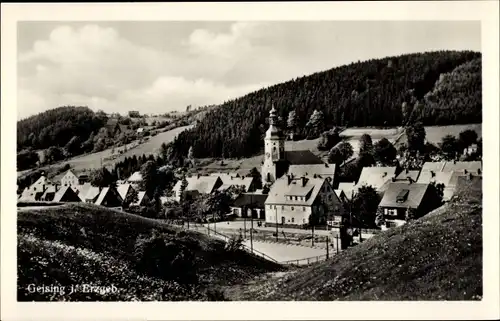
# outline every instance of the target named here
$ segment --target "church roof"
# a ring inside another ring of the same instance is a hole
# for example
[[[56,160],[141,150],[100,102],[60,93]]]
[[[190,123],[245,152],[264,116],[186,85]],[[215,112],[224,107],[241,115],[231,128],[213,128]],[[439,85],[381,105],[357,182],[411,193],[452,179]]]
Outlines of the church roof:
[[[317,156],[309,150],[296,150],[294,151],[285,151],[284,154],[284,159],[291,165],[307,165],[320,164],[324,164],[324,162]]]

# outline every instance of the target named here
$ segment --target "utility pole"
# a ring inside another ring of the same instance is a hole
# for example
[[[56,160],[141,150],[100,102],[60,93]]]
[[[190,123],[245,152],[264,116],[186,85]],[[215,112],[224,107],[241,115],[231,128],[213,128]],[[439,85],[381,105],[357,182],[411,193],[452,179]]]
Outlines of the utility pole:
[[[336,240],[336,245],[337,255],[339,252],[339,236],[337,235],[335,236]]]
[[[250,193],[250,211],[251,221],[250,238],[251,251],[253,254],[253,214],[252,205],[253,198],[252,200],[252,196]]]
[[[350,243],[349,241],[350,246],[352,246],[353,238],[353,232],[354,234],[352,219],[352,210],[354,198],[354,190],[352,190],[351,193],[351,199],[349,203],[350,223],[350,233],[351,231],[350,238]]]
[[[276,205],[273,206],[275,206],[276,222],[276,242],[278,242],[278,222],[277,213],[277,209]]]
[[[246,239],[246,217],[248,214],[248,208],[246,205],[244,208],[244,216],[243,214],[244,222],[244,239]]]
[[[327,235],[326,238],[326,258],[329,259],[329,239]]]

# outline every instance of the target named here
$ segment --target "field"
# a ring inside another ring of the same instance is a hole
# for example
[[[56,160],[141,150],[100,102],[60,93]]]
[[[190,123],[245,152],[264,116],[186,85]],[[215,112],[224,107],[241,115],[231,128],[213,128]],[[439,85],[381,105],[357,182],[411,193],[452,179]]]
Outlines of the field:
[[[186,126],[180,127],[161,133],[160,133],[153,137],[150,137],[149,140],[141,144],[134,142],[127,145],[127,152],[117,155],[116,154],[119,149],[123,149],[125,147],[115,148],[115,152],[116,158],[110,159],[113,154],[111,149],[107,149],[100,152],[79,156],[73,158],[50,166],[53,167],[61,167],[68,163],[75,172],[81,172],[90,169],[90,170],[100,168],[102,160],[102,165],[110,167],[127,157],[135,155],[149,154],[156,153],[159,149],[162,143],[168,144],[170,142],[181,132],[187,129],[191,128],[191,126]],[[18,172],[18,177],[28,172],[30,170],[26,171]]]
[[[439,126],[425,127],[426,133],[426,137],[427,141],[432,143],[436,145],[441,142],[442,138],[447,135],[452,135],[458,137],[460,132],[469,129],[475,130],[477,134],[480,139],[482,136],[482,124],[467,124],[463,125]]]
[[[44,209],[18,211],[18,301],[25,301],[68,301],[193,300],[224,300],[217,288],[253,278],[263,273],[283,270],[281,266],[261,259],[241,250],[228,249],[223,242],[192,231],[185,231],[158,221],[89,204],[78,204]],[[66,292],[48,293],[29,292],[26,287],[30,284],[41,285],[60,285],[65,286],[87,284],[116,287],[117,291],[105,293]]]
[[[482,179],[462,182],[458,187],[456,199],[422,218],[376,235],[359,245],[344,251],[329,260],[314,266],[289,273],[285,276],[251,283],[235,292],[229,291],[233,295],[232,299],[247,300],[383,300],[479,300],[482,296]]]

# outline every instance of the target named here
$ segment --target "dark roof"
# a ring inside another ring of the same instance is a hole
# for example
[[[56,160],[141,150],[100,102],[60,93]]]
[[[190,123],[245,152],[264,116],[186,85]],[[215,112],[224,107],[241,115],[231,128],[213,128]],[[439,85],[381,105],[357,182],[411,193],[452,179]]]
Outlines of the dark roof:
[[[408,208],[406,207],[414,208],[418,208],[422,202],[428,187],[428,184],[421,184],[415,183],[411,184],[403,183],[390,183],[379,205],[381,207]]]
[[[320,164],[324,164],[324,163],[319,157],[314,154],[309,150],[298,150],[294,151],[285,151],[284,155],[284,159],[291,165],[305,165]]]
[[[267,194],[257,194],[247,193],[243,193],[235,200],[234,205],[234,207],[240,207],[247,206],[253,203],[255,208],[264,208],[265,206],[265,202],[268,196]]]

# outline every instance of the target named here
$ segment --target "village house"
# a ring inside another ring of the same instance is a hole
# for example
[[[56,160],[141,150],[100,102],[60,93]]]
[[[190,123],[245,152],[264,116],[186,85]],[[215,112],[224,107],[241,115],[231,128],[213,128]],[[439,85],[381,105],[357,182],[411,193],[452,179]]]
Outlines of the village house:
[[[482,162],[479,161],[465,162],[450,161],[452,162],[428,162],[424,163],[417,181],[417,183],[425,184],[429,184],[433,182],[437,184],[443,184],[444,188],[443,195],[443,200],[448,201],[452,198],[455,192],[457,183],[458,177],[465,176],[470,174],[476,176],[482,176]]]
[[[254,192],[256,188],[256,182],[254,177],[249,177],[241,176],[235,173],[211,173],[210,176],[215,176],[221,178],[222,184],[218,189],[219,191],[223,191],[233,186],[240,186],[244,188],[244,192]]]
[[[289,169],[294,165],[321,165],[325,163],[317,156],[308,150],[299,150],[285,151],[285,138],[281,130],[278,125],[277,118],[277,113],[273,104],[269,117],[269,127],[265,134],[264,143],[264,161],[261,170],[263,183],[271,183],[271,184],[286,173],[293,174],[293,172]],[[297,172],[300,168],[294,167]],[[306,169],[300,169],[303,172],[308,170]]]
[[[98,198],[95,202],[96,205],[108,207],[113,208],[122,209],[123,199],[118,192],[116,188],[112,187],[104,187],[99,194]]]
[[[112,137],[113,137],[119,134],[127,131],[127,126],[125,125],[119,124],[118,120],[113,118],[109,119],[105,127],[106,127],[109,136]]]
[[[141,171],[137,171],[133,173],[129,178],[125,180],[125,183],[131,184],[132,186],[137,187],[142,181],[142,176],[140,172]]]
[[[117,190],[120,196],[123,200],[125,202],[126,202],[130,201],[137,192],[131,184],[120,184],[122,185],[117,185]]]
[[[305,176],[310,177],[329,178],[330,182],[334,182],[336,172],[336,168],[335,164],[321,163],[323,164],[297,165],[293,164],[289,166],[288,170],[288,174],[292,174],[297,177]]]
[[[55,202],[81,202],[80,198],[70,186],[61,186],[56,192],[53,197],[52,201]]]
[[[82,185],[86,183],[89,183],[90,182],[90,178],[89,175],[85,174],[81,174],[79,175],[78,176],[78,180],[80,185]]]
[[[145,191],[139,191],[137,197],[137,201],[134,202],[130,204],[130,207],[140,207],[144,206],[148,203],[149,199]]]
[[[196,192],[202,194],[210,194],[216,191],[219,187],[223,185],[222,180],[217,176],[205,176],[197,175],[195,176],[185,177],[188,183],[185,192]],[[172,191],[174,195],[174,198],[178,203],[181,199],[181,188],[182,180],[178,180],[174,187]]]
[[[84,197],[84,201],[87,203],[95,203],[101,192],[101,188],[94,186],[90,186],[87,190],[87,191]]]
[[[30,186],[24,189],[19,199],[21,201],[29,202],[36,201],[42,201],[42,197],[48,187],[54,185],[45,175],[42,175],[41,177]]]
[[[347,200],[349,200],[353,197],[355,189],[356,189],[356,183],[354,182],[340,182],[337,189],[338,190],[342,191],[342,192],[345,196]]]
[[[387,187],[389,182],[396,178],[396,167],[364,167],[361,172],[360,177],[358,181],[353,190],[354,194],[363,186],[370,186],[374,188],[378,193],[383,194]]]
[[[79,178],[74,174],[72,170],[68,170],[65,174],[60,180],[61,186],[72,186],[79,185]]]
[[[476,153],[477,153],[478,147],[478,145],[476,144],[471,144],[471,145],[465,148],[464,147],[463,154],[464,156],[468,156],[473,154]]]
[[[86,202],[85,196],[86,196],[90,188],[92,188],[92,185],[89,183],[88,182],[74,186],[71,186],[71,187],[79,197],[80,198],[82,202]]]
[[[408,217],[418,218],[426,214],[432,209],[433,204],[436,204],[432,198],[433,197],[429,191],[429,184],[409,183],[398,183],[390,183],[378,207],[378,213],[382,213],[386,223],[381,226],[382,229],[403,225]]]
[[[236,199],[231,209],[232,214],[238,217],[251,217],[255,219],[260,219],[265,220],[265,202],[268,196],[269,195],[264,194],[250,193],[241,193]]]
[[[265,203],[266,226],[299,227],[303,227],[309,223],[309,218],[311,214],[318,216],[320,225],[326,225],[328,217],[338,216],[342,216],[343,207],[332,187],[326,178],[318,178],[304,177],[296,178],[291,175],[287,175],[277,180],[272,185]]]

